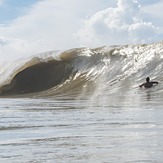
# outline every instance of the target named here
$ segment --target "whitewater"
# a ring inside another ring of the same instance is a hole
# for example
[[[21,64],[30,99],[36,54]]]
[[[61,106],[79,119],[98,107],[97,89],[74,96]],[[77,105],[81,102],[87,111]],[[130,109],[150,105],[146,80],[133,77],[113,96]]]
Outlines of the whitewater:
[[[151,43],[153,44],[124,45],[106,46],[94,48],[78,48],[61,51],[51,51],[16,60],[5,63],[0,63],[0,162],[12,162],[16,163],[23,162],[66,162],[84,162],[110,162],[125,162],[138,162],[142,163],[147,162],[162,162],[163,158],[163,118],[163,99],[163,42]],[[160,83],[149,89],[139,88],[139,85],[145,82],[146,76]]]

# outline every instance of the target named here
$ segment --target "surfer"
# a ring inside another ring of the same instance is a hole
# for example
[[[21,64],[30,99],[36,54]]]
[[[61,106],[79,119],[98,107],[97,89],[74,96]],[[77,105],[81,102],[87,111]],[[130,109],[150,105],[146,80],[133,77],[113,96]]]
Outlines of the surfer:
[[[146,79],[146,83],[144,83],[138,86],[141,87],[150,88],[154,85],[158,84],[158,82],[154,81],[150,81],[150,78],[148,76]]]

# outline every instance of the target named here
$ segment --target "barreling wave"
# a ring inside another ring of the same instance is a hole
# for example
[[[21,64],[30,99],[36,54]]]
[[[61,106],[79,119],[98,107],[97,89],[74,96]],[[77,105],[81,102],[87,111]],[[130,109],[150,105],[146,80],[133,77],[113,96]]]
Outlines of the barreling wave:
[[[150,76],[155,79],[161,81],[163,72],[163,42],[158,42],[160,43],[137,45],[111,46],[106,46],[92,49],[88,48],[81,48],[73,49],[61,52],[57,51],[44,53],[28,58],[23,58],[16,61],[0,67],[0,96],[4,97],[7,96],[49,96],[70,94],[75,96],[83,94],[87,94],[89,95],[98,90],[112,94],[122,89],[129,90],[135,88],[139,83],[143,81],[146,76]]]

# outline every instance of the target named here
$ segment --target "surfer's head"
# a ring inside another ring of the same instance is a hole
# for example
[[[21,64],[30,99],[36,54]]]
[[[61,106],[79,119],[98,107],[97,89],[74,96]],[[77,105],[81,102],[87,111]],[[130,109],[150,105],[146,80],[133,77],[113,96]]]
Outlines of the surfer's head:
[[[146,79],[146,82],[149,82],[150,80],[150,78],[148,76]]]

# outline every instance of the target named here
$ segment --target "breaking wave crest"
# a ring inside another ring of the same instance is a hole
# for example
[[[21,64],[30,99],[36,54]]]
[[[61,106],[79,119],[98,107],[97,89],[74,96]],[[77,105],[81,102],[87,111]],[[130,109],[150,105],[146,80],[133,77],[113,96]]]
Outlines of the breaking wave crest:
[[[153,79],[162,81],[163,69],[163,42],[146,45],[136,45],[114,46],[106,47],[106,46],[93,49],[87,48],[83,48],[73,49],[62,52],[49,52],[41,54],[28,58],[24,58],[12,63],[9,63],[0,67],[0,94],[2,97],[7,96],[42,96],[40,97],[58,95],[56,96],[71,95],[75,96],[84,95],[89,95],[95,92],[100,92],[110,94],[118,93],[120,91],[128,91],[136,88],[140,83],[144,81],[145,77],[149,76]],[[158,90],[161,91],[161,85]]]

